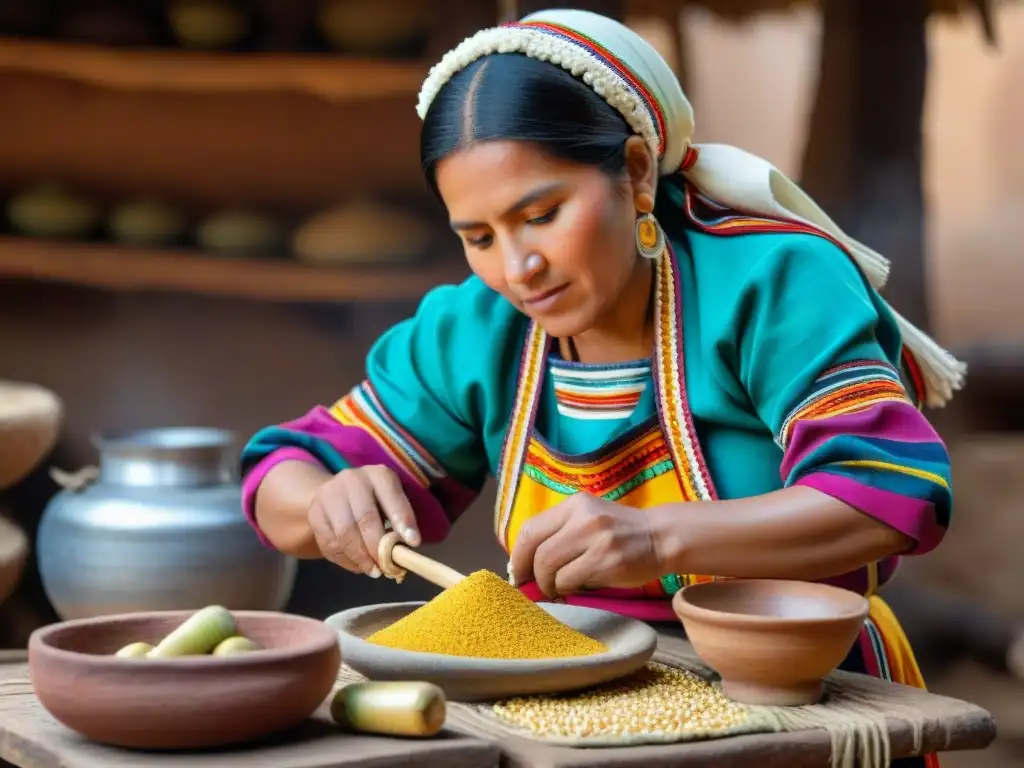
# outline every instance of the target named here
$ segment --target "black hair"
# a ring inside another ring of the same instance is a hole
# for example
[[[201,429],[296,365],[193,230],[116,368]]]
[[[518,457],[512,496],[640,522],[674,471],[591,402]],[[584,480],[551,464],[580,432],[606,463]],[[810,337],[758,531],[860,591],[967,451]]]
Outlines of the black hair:
[[[533,143],[556,158],[598,168],[614,177],[625,171],[625,141],[634,134],[622,116],[588,86],[560,67],[519,54],[493,54],[478,59],[457,73],[438,93],[425,117],[421,134],[421,162],[429,184],[437,192],[435,176],[437,163],[456,150],[477,141],[494,140],[519,140]]]
[[[590,87],[559,66],[516,53],[489,55],[476,60],[460,71],[441,88],[426,114],[421,131],[421,163],[428,182],[435,195],[440,196],[436,183],[436,165],[453,152],[474,142],[489,140],[519,140],[533,143],[553,157],[597,168],[614,178],[620,178],[626,171],[625,141],[635,133],[621,115]],[[681,178],[669,177],[660,180],[655,213],[668,234],[674,237],[685,226],[678,212],[681,189],[668,190],[664,188],[683,184]]]

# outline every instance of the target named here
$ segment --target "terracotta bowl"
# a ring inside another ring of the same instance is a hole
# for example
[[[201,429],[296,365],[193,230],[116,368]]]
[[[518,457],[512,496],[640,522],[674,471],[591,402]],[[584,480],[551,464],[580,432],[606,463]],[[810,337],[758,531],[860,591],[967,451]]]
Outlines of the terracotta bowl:
[[[29,669],[36,696],[45,709],[61,724],[94,741],[124,747],[144,749],[184,749],[207,748],[249,741],[290,729],[309,717],[328,696],[336,680],[341,658],[337,633],[318,620],[272,612],[232,611],[241,632],[262,646],[262,650],[231,657],[194,656],[171,659],[122,659],[111,655],[130,642],[141,641],[155,644],[191,615],[192,611],[166,611],[82,619],[47,626],[34,632],[29,641]]]
[[[823,695],[823,679],[840,665],[851,649],[868,613],[869,606],[866,599],[852,592],[826,585],[794,581],[758,580],[724,580],[688,586],[676,594],[672,603],[698,656],[720,675],[723,692],[732,699],[743,703],[788,706],[816,703]]]

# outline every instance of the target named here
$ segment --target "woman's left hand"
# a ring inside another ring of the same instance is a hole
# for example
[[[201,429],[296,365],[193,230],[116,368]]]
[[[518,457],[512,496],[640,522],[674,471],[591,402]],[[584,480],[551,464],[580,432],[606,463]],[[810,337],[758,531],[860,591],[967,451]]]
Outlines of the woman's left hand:
[[[650,510],[631,508],[584,493],[578,492],[553,508],[529,520],[519,532],[511,557],[512,571],[517,584],[534,580],[545,595],[552,598],[577,592],[584,587],[638,587],[663,575]]]

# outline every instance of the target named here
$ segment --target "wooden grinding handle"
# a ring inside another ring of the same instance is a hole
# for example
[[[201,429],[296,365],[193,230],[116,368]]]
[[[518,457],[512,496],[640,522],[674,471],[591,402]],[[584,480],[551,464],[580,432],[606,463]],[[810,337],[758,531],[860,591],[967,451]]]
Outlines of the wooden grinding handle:
[[[395,531],[389,531],[381,540],[378,550],[378,560],[385,575],[401,583],[406,571],[410,571],[424,579],[444,589],[451,587],[464,579],[464,575],[439,562],[427,557],[402,543],[401,538]]]

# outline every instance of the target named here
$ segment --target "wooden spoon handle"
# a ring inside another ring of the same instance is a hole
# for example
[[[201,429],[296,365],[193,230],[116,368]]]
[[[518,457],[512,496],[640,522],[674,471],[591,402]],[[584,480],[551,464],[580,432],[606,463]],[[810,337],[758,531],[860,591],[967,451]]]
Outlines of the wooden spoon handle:
[[[428,557],[402,544],[397,544],[392,551],[392,560],[401,567],[445,589],[453,586],[464,579],[464,575],[443,564]]]
[[[408,547],[402,543],[399,535],[393,531],[385,534],[380,543],[378,551],[378,559],[385,574],[399,581],[405,576],[405,570],[410,571],[430,582],[445,589],[453,586],[465,578],[463,574]]]

